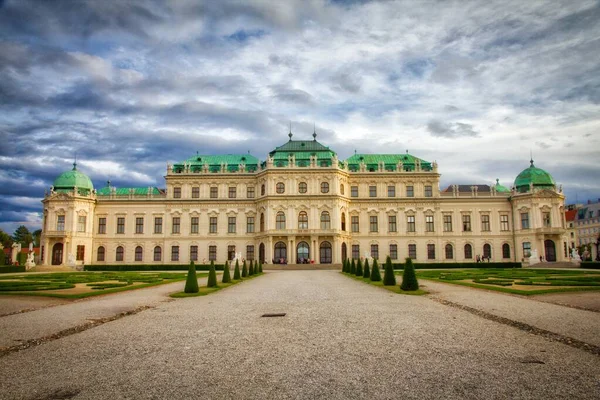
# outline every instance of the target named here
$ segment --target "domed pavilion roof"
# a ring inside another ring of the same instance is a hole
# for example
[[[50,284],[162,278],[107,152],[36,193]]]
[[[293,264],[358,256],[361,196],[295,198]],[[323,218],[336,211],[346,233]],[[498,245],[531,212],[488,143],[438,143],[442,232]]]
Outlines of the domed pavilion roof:
[[[53,185],[55,191],[70,191],[77,187],[79,192],[84,192],[86,193],[93,190],[93,185],[89,177],[82,173],[77,170],[77,164],[74,162],[72,170],[64,172],[55,179]]]
[[[549,173],[542,169],[535,167],[532,159],[529,168],[527,168],[520,173],[515,180],[514,185],[519,193],[523,193],[528,192],[530,188],[530,184],[533,184],[533,188],[551,189],[555,189],[556,184],[553,178]]]
[[[495,188],[498,193],[509,193],[510,191],[511,190],[504,186],[499,183],[499,179],[497,177]]]

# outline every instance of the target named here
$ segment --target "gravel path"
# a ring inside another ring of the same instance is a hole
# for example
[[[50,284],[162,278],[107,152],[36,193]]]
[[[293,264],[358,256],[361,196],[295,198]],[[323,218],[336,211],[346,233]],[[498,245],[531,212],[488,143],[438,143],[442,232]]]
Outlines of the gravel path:
[[[21,312],[24,312],[52,306],[70,303],[73,300],[38,296],[24,296],[2,295],[0,297],[0,316]]]
[[[546,302],[578,308],[600,312],[600,291],[593,291],[591,292],[574,292],[558,293],[538,295],[531,296],[531,298],[540,301]]]
[[[155,308],[49,343],[0,358],[0,396],[7,399],[96,398],[127,399],[201,398],[206,399],[405,399],[561,399],[566,398],[595,399],[600,397],[600,357],[437,303],[426,297],[396,295],[348,278],[334,271],[274,271],[209,296],[183,299],[160,304]],[[262,313],[285,312],[284,318],[261,318]]]

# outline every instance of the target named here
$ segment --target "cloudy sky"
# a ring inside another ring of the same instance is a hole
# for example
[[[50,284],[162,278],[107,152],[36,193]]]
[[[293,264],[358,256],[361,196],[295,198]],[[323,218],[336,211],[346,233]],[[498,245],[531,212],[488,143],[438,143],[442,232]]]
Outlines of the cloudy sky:
[[[0,0],[0,228],[11,233],[19,223],[35,229],[40,227],[41,199],[57,175],[69,169],[76,153],[79,169],[89,175],[97,188],[110,179],[115,186],[164,186],[165,163],[180,161],[194,154],[250,153],[264,160],[269,150],[286,142],[290,120],[295,139],[309,139],[315,123],[319,140],[345,158],[356,150],[366,153],[409,153],[439,163],[443,186],[453,183],[491,183],[497,178],[508,187],[528,163],[531,150],[537,167],[547,169],[564,188],[569,202],[600,198],[599,160],[600,145],[600,2],[591,0],[553,1],[389,1],[279,0],[85,1],[46,1]]]

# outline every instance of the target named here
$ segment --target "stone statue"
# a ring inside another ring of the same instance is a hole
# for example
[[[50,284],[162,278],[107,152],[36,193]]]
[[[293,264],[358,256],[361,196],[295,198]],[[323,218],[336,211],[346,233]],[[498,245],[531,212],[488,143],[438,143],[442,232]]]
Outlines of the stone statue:
[[[580,265],[582,260],[576,248],[574,247],[573,246],[571,253],[571,262],[577,265]]]
[[[34,255],[33,247],[33,243],[30,243],[29,247],[29,251],[25,265],[27,270],[28,270],[36,266],[34,259],[35,253]]]
[[[529,266],[531,266],[540,262],[540,261],[537,249],[535,249],[531,251],[531,254],[529,258]]]
[[[75,260],[74,254],[70,253],[68,255],[68,266],[73,267],[76,265]]]
[[[11,256],[11,261],[14,265],[18,260],[17,258],[21,251],[21,244],[19,243],[13,243],[11,247],[12,247]]]

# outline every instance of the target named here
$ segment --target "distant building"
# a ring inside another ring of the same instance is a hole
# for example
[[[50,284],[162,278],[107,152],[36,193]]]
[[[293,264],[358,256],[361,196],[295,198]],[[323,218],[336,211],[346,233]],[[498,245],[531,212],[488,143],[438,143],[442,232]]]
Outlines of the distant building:
[[[577,232],[576,234],[578,246],[587,246],[590,250],[594,258],[597,253],[597,242],[600,241],[600,198],[599,202],[593,203],[590,201],[585,205],[580,206],[577,210],[575,223]]]
[[[289,141],[268,153],[265,162],[249,154],[227,155],[195,155],[175,165],[167,165],[165,190],[155,187],[117,188],[109,184],[97,191],[88,177],[75,168],[60,175],[43,201],[42,255],[44,264],[186,264],[193,260],[199,262],[223,262],[240,253],[247,260],[259,259],[264,262],[286,262],[341,263],[344,258],[376,257],[382,262],[388,255],[398,263],[409,257],[419,262],[474,262],[478,257],[497,262],[523,260],[534,249],[549,262],[567,260],[568,237],[564,217],[564,196],[550,174],[532,164],[519,173],[511,190],[501,185],[452,185],[440,192],[438,165],[409,154],[357,154],[340,161],[336,153],[316,140],[293,140],[290,132]]]
[[[565,218],[567,231],[567,235],[569,239],[569,248],[574,248],[578,246],[576,222],[577,214],[577,209],[571,209],[565,211]]]

